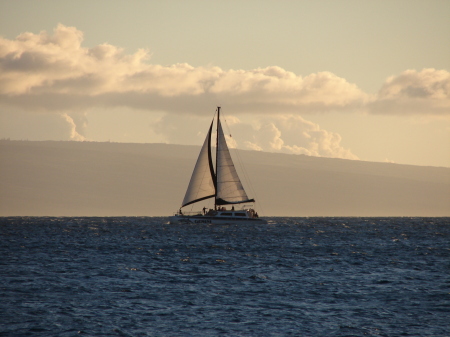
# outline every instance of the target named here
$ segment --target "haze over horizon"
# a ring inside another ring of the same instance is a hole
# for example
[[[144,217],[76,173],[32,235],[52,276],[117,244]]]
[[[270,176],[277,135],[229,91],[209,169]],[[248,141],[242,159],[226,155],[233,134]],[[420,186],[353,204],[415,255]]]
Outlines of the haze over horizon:
[[[0,2],[0,139],[59,140],[76,140],[201,145],[216,106],[221,106],[232,134],[231,145],[243,149],[379,162],[450,167],[450,20],[450,1],[328,1],[300,2],[245,1],[211,2],[195,0],[187,2],[93,2],[26,1]]]

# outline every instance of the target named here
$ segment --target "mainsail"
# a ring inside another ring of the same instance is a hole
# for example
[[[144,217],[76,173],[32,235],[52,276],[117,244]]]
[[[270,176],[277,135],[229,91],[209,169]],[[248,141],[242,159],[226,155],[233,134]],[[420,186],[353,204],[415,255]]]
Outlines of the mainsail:
[[[218,123],[217,130],[218,134],[217,143],[216,176],[217,187],[216,196],[216,205],[235,204],[255,201],[253,199],[249,199],[240,180],[234,165],[230,154],[219,118],[218,119]]]
[[[248,202],[254,202],[254,199],[249,199],[238,176],[230,154],[222,128],[220,120],[220,107],[218,108],[217,125],[216,165],[216,173],[214,170],[212,162],[211,147],[211,138],[213,123],[212,122],[196,163],[191,179],[182,204],[182,207],[208,198],[215,197],[215,205],[237,204]]]
[[[211,123],[208,133],[199,155],[187,190],[181,207],[215,196],[214,175],[211,154],[211,135],[213,123]]]

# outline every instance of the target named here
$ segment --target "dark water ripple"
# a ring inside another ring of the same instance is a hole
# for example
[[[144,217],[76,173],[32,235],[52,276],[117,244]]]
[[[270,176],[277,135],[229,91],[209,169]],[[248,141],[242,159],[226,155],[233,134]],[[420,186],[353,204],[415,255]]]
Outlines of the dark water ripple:
[[[450,218],[272,218],[270,224],[238,226],[168,225],[165,218],[15,218],[0,218],[0,336],[334,336],[450,336]]]

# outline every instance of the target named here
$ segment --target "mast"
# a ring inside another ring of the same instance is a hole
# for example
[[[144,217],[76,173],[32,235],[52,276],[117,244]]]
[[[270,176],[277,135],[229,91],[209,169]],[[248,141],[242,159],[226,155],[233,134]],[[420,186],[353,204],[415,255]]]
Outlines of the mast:
[[[216,163],[215,168],[216,166],[216,171],[214,175],[213,174],[214,180],[214,186],[216,186],[214,200],[214,208],[216,211],[217,207],[217,202],[216,204],[217,196],[217,171],[218,159],[219,139],[219,128],[220,112],[220,108],[222,107],[217,107],[217,116],[216,135]]]

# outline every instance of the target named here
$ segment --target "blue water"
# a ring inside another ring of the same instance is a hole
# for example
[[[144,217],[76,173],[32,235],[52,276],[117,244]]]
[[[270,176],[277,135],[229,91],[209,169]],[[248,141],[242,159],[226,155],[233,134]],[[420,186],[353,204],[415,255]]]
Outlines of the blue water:
[[[450,336],[450,218],[271,218],[268,225],[223,226],[201,225],[168,225],[165,218],[45,218],[0,218],[0,336],[334,336]]]

